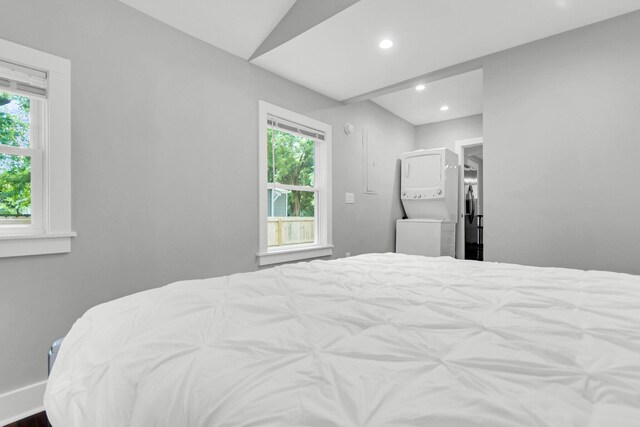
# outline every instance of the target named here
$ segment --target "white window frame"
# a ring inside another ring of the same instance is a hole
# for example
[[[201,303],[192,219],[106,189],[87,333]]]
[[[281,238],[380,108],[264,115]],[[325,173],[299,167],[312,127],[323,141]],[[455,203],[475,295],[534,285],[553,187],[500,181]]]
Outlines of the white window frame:
[[[37,139],[30,150],[32,154],[32,183],[37,182],[35,195],[32,191],[32,224],[26,227],[10,226],[0,226],[0,258],[9,257],[70,252],[70,239],[77,234],[71,230],[71,175],[70,152],[71,147],[70,104],[70,61],[50,54],[0,39],[0,60],[46,72],[47,76],[47,102],[36,102],[39,118]]]
[[[12,224],[0,225],[0,239],[4,236],[23,235],[33,235],[42,233],[43,227],[43,214],[44,182],[42,174],[44,169],[43,158],[44,148],[45,142],[42,131],[45,126],[46,117],[44,113],[45,109],[44,101],[30,95],[30,143],[29,147],[24,147],[0,145],[0,153],[3,154],[24,157],[30,157],[31,161],[31,207],[30,224]],[[15,92],[10,89],[0,88],[0,91],[26,96],[26,94]]]
[[[333,246],[332,241],[331,146],[331,133],[332,129],[330,125],[283,108],[263,101],[259,101],[259,139],[259,170],[259,250],[257,254],[258,262],[260,266],[332,255]],[[269,116],[276,117],[309,128],[315,129],[324,133],[324,141],[315,140],[315,158],[314,162],[315,176],[314,186],[317,192],[316,201],[316,239],[314,243],[268,248],[268,207],[267,192],[269,183],[267,177],[267,133],[268,125],[267,120]]]

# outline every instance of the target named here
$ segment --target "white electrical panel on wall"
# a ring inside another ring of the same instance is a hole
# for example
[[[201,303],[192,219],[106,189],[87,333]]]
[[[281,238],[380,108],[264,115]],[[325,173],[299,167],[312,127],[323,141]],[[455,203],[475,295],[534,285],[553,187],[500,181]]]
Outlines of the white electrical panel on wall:
[[[379,162],[377,145],[380,141],[378,136],[375,131],[363,128],[362,139],[363,167],[363,173],[364,193],[369,194],[377,194],[378,192],[380,171],[380,162]]]

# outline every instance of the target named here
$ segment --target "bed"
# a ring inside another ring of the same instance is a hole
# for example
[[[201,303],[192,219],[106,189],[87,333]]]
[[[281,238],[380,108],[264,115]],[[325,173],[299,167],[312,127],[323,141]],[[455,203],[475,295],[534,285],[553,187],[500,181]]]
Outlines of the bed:
[[[603,272],[534,267],[395,254],[369,254],[337,260],[300,263],[219,278],[178,282],[96,306],[78,319],[64,340],[46,388],[45,405],[52,426],[448,426],[640,426],[640,276]]]

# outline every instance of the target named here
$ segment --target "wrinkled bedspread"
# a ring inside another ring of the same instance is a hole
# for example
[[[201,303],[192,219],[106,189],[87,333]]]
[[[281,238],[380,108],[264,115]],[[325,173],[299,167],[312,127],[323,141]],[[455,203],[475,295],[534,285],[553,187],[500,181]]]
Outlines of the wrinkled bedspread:
[[[45,394],[46,411],[55,427],[194,426],[640,426],[640,276],[548,268],[392,254],[370,254],[345,259],[294,264],[219,278],[179,282],[95,306],[76,322],[63,343]]]

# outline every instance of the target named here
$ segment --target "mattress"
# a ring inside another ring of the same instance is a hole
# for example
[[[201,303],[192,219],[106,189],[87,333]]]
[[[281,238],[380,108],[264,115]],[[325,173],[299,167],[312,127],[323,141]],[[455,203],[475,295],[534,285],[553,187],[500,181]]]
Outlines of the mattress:
[[[343,259],[285,265],[259,271],[209,279],[178,282],[96,306],[76,321],[63,343],[45,391],[45,407],[53,426],[475,426],[638,426],[640,422],[640,276],[603,272],[534,267],[395,254],[371,254]]]

